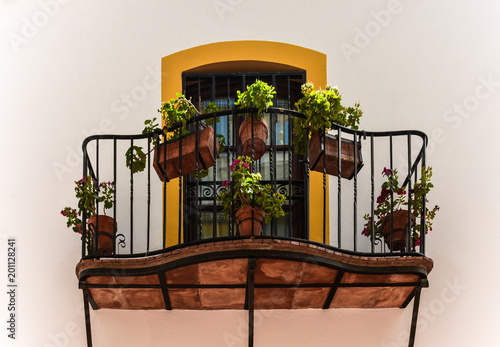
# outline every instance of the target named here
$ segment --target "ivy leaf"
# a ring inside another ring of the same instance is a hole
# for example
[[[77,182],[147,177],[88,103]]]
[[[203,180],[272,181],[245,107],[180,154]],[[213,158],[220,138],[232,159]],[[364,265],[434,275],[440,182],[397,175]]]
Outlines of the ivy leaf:
[[[125,155],[126,159],[126,164],[127,168],[131,169],[132,173],[135,173],[144,171],[146,166],[146,154],[143,152],[142,147],[138,146],[131,146],[127,151]],[[131,164],[132,162],[132,166],[131,168]]]

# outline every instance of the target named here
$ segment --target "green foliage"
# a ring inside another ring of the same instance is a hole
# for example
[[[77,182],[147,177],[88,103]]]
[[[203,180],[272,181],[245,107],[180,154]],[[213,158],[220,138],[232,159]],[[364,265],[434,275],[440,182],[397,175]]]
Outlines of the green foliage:
[[[67,227],[71,229],[76,233],[82,234],[82,222],[76,210],[76,209],[69,207],[65,207],[61,212],[62,215],[67,218]]]
[[[166,136],[167,141],[179,138],[183,135],[189,134],[188,130],[186,129],[187,121],[194,117],[198,112],[196,108],[189,99],[188,101],[183,94],[177,93],[177,98],[163,103],[158,111],[161,113],[162,120],[164,125],[164,129],[170,131]],[[171,128],[176,127],[175,130]]]
[[[62,215],[67,218],[67,227],[72,229],[76,233],[82,233],[82,221],[79,217],[85,209],[87,218],[89,218],[97,215],[97,205],[102,204],[104,215],[106,210],[113,207],[114,182],[102,182],[98,185],[96,181],[89,175],[75,182],[76,186],[75,188],[76,198],[78,198],[78,212],[76,209],[69,207],[65,207],[61,212]]]
[[[298,111],[304,114],[306,118],[295,117],[294,122],[294,131],[295,137],[294,142],[295,146],[295,150],[298,154],[305,155],[307,152],[307,142],[312,133],[331,129],[333,124],[349,127],[353,129],[358,129],[359,121],[363,113],[359,108],[360,104],[356,103],[354,107],[344,107],[341,103],[341,95],[336,87],[327,86],[325,90],[319,89],[315,91],[312,83],[307,83],[301,86],[302,97],[295,105]]]
[[[381,186],[381,192],[377,199],[377,205],[374,214],[375,219],[373,225],[374,227],[372,231],[371,215],[367,214],[363,217],[366,221],[361,235],[369,237],[376,236],[374,237],[379,238],[383,236],[382,229],[382,220],[392,212],[409,205],[407,197],[406,185],[401,188],[397,170],[392,170],[385,168],[382,173],[387,179]],[[411,191],[411,208],[412,214],[415,219],[421,218],[424,204],[424,196],[429,193],[434,186],[431,182],[432,174],[432,167],[423,167],[421,177],[415,184]],[[437,205],[430,209],[428,206],[429,199],[425,199],[426,205],[425,210],[426,218],[424,226],[426,235],[432,229],[432,224],[437,212],[441,208]],[[420,246],[421,224],[417,222],[412,231],[412,238],[411,242],[413,246]]]
[[[149,120],[145,120],[144,123],[145,127],[142,132],[143,134],[156,133],[156,131],[160,129],[160,127],[156,122],[157,118],[155,116],[153,119]],[[151,137],[151,143],[155,146],[159,144],[159,135]]]
[[[273,105],[272,99],[276,93],[275,88],[260,80],[256,80],[253,84],[247,87],[246,91],[243,92],[237,91],[237,100],[234,105],[243,108],[257,108],[257,113],[256,118],[261,121],[264,111]]]
[[[217,198],[218,201],[221,202],[224,212],[228,214],[239,209],[244,205],[261,207],[264,211],[266,215],[265,219],[265,223],[269,223],[273,216],[277,218],[285,215],[282,206],[286,198],[283,194],[274,192],[270,184],[264,185],[260,184],[262,177],[260,173],[252,173],[251,168],[252,160],[246,156],[241,156],[236,159],[230,167],[232,181],[224,181],[222,184],[224,188]]]
[[[209,102],[203,111],[203,114],[208,114],[218,112],[219,110],[217,106],[214,102]],[[217,118],[211,118],[206,120],[206,124],[209,125],[213,125],[215,121],[219,121],[219,120],[218,116]]]
[[[131,166],[131,162],[132,164],[132,172],[135,173],[144,171],[144,170],[146,166],[146,155],[143,150],[142,147],[138,146],[131,146],[127,151],[125,155],[126,159],[126,165],[130,170]]]

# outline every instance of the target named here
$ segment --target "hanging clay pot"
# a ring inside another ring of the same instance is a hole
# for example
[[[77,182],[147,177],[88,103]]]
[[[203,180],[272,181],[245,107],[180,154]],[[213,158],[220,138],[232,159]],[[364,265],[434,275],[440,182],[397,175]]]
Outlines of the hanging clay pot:
[[[236,220],[237,225],[240,236],[257,236],[261,234],[263,226],[263,222],[265,217],[265,213],[263,209],[259,207],[252,207],[247,205],[243,205],[240,209],[237,210],[235,214]],[[252,223],[253,225],[253,234],[252,231]]]
[[[317,132],[312,135],[309,144],[309,159],[312,170],[323,173],[324,163],[326,163],[326,173],[334,176],[338,176],[338,140],[336,136],[325,133],[323,138],[325,151],[322,150],[321,136],[321,132]],[[353,140],[342,139],[341,146],[341,178],[351,179],[354,177],[355,165],[355,145]],[[363,165],[361,151],[361,143],[358,141],[357,148],[357,171],[359,172]],[[323,157],[324,153],[326,156],[325,160]]]
[[[397,210],[392,213],[393,227],[392,236],[391,233],[391,212],[382,220],[382,232],[384,235],[385,242],[389,248],[393,251],[398,251],[406,249],[406,237],[408,229],[408,210]],[[414,218],[412,215],[412,225],[414,222]]]
[[[117,225],[114,218],[104,215],[99,215],[98,218],[95,216],[88,219],[89,230],[92,236],[91,237],[95,237],[95,232],[97,229],[98,245],[98,249],[96,253],[106,255],[114,253],[114,245]]]
[[[239,134],[242,145],[242,151],[243,155],[248,156],[254,160],[258,160],[263,156],[266,151],[266,143],[268,135],[268,126],[265,119],[259,120],[254,117],[248,117],[241,125],[239,129]],[[254,154],[253,159],[252,156],[252,145],[254,150]]]
[[[194,173],[196,172],[196,166],[197,158],[199,159],[198,166],[199,170],[207,169],[213,165],[218,154],[219,144],[216,138],[214,148],[214,132],[213,128],[209,127],[198,131],[198,150],[199,156],[196,155],[196,133],[190,134],[179,139],[156,146],[154,150],[154,161],[153,166],[161,181],[166,181],[180,176],[181,166],[182,164],[182,176]],[[182,144],[182,150],[179,149]]]

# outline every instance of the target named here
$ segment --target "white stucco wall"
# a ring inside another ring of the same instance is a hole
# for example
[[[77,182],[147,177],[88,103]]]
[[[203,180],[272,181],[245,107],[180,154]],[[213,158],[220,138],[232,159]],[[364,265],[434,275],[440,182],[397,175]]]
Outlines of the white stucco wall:
[[[80,145],[86,135],[98,133],[135,133],[141,130],[143,120],[155,114],[160,101],[159,64],[162,56],[205,43],[232,40],[257,40],[280,41],[310,48],[328,54],[328,82],[339,85],[347,105],[359,100],[365,113],[361,127],[370,130],[412,128],[425,131],[430,137],[428,163],[434,167],[435,191],[430,198],[442,207],[427,243],[427,253],[435,262],[428,289],[423,290],[416,346],[437,347],[499,346],[499,241],[496,219],[500,205],[496,174],[500,168],[496,132],[499,128],[500,92],[500,47],[497,40],[500,29],[500,2],[494,0],[466,1],[405,1],[381,0],[362,2],[317,0],[313,1],[218,0],[204,1],[79,1],[45,0],[38,1],[0,0],[0,115],[1,119],[0,240],[0,346],[86,346],[81,292],[73,271],[80,256],[79,238],[67,230],[59,211],[68,204],[74,204],[73,181],[81,176]],[[411,309],[402,310],[269,311],[257,317],[256,346],[406,346],[411,313]],[[247,346],[244,339],[246,312],[145,312],[91,311],[95,346]],[[17,238],[18,283],[16,340],[8,339],[6,244],[8,236]],[[124,95],[132,95],[130,105],[121,101]]]

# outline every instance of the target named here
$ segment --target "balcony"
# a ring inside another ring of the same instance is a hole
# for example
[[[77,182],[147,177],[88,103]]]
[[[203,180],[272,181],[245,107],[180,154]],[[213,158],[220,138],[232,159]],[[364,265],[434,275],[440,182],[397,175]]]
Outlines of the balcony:
[[[239,126],[252,110],[227,110],[195,117],[188,125],[188,130],[195,135],[194,147],[189,148],[185,136],[176,142],[179,155],[172,174],[166,169],[167,150],[154,149],[149,139],[165,135],[157,133],[134,135],[99,135],[87,137],[83,144],[83,174],[92,176],[97,181],[115,181],[114,206],[108,213],[115,221],[116,234],[103,234],[104,238],[94,237],[91,245],[82,237],[82,258],[76,269],[79,285],[84,293],[88,340],[91,345],[88,305],[95,309],[152,309],[177,310],[245,309],[249,311],[249,345],[253,345],[253,313],[255,309],[404,308],[414,299],[409,346],[414,344],[420,289],[428,286],[427,277],[433,266],[433,261],[425,256],[425,232],[417,243],[411,241],[416,227],[425,225],[425,212],[416,222],[408,213],[405,217],[411,226],[403,230],[407,240],[402,243],[396,239],[395,218],[390,218],[390,230],[386,238],[362,236],[366,215],[372,218],[384,170],[399,171],[403,186],[410,193],[425,165],[426,135],[418,131],[371,132],[338,127],[328,136],[343,140],[332,150],[327,148],[327,137],[320,135],[311,139],[310,150],[304,157],[294,154],[293,120],[301,113],[272,107],[264,117],[268,125],[268,136],[261,157],[252,164],[253,171],[261,173],[264,182],[287,197],[282,207],[286,215],[263,225],[262,234],[240,235],[234,214],[224,214],[216,197],[223,188],[223,182],[230,179],[230,165],[245,148],[239,137]],[[125,158],[125,151],[134,146],[143,146],[146,160],[145,172],[135,173],[125,167],[127,159],[132,168],[135,160]],[[212,133],[225,135],[225,150],[217,153],[217,136],[204,137],[205,123],[213,118]],[[250,157],[257,158],[258,142],[253,135],[246,149]],[[203,156],[205,145],[212,149],[216,157],[212,167]],[[82,229],[96,234],[84,211]],[[100,245],[106,238],[111,239],[111,248],[104,253]],[[208,166],[208,176],[201,178],[201,170]],[[312,154],[312,147],[317,147],[320,155]],[[181,157],[192,152],[191,159]],[[258,131],[251,125],[251,135]],[[407,198],[411,205],[411,192]]]

